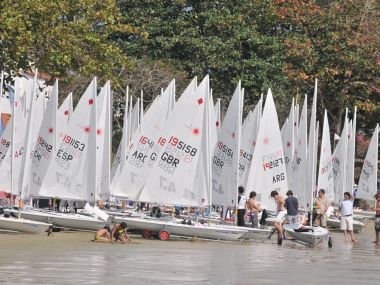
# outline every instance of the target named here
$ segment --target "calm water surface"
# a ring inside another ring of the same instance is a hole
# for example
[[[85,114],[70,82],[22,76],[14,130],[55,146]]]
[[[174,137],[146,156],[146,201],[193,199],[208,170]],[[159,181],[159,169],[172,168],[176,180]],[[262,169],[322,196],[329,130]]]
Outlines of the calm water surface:
[[[127,245],[94,243],[89,241],[92,237],[92,233],[55,233],[52,237],[42,236],[0,234],[0,284],[297,284],[380,284],[380,247],[370,243],[374,238],[373,226],[370,222],[358,237],[359,243],[355,245],[343,242],[343,233],[333,233],[334,245],[332,249],[325,247],[310,248],[290,241],[284,241],[282,246],[274,245],[275,240],[262,243],[238,244],[234,243],[175,241],[162,242],[157,240],[143,240],[135,237],[133,244]]]

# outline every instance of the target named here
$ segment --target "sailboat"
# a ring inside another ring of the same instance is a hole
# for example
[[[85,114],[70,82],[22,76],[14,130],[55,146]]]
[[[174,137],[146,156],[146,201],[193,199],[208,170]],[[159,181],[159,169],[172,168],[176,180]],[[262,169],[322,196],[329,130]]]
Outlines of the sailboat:
[[[65,130],[63,137],[57,138],[57,130],[62,130],[63,126],[57,126],[57,109],[58,91],[53,93],[49,99],[38,136],[38,143],[35,148],[32,169],[25,169],[32,172],[30,184],[30,192],[24,195],[35,197],[55,197],[63,199],[74,200],[94,201],[97,184],[96,174],[96,127],[97,123],[96,112],[96,80],[94,79],[91,83],[78,103],[77,107]],[[73,214],[57,213],[32,209],[21,211],[20,215],[26,218],[39,221],[47,221],[60,227],[94,231],[109,223],[100,220],[96,217]],[[95,159],[93,163],[89,163],[89,159]]]
[[[15,89],[12,112],[12,118],[11,123],[7,127],[11,128],[10,146],[5,155],[5,157],[0,166],[2,175],[1,180],[1,188],[12,195],[20,195],[22,182],[18,178],[22,177],[22,163],[24,152],[24,142],[25,124],[24,111],[23,113],[19,92],[19,81],[16,77],[15,84]],[[1,216],[0,219],[0,228],[2,229],[35,234],[41,234],[47,232],[53,226],[47,223],[28,220],[20,217],[18,219]]]
[[[200,160],[202,162],[201,155],[211,158],[208,154],[209,147],[202,145],[204,136],[208,136],[209,122],[209,80],[207,75],[197,89],[179,100],[176,104],[170,119],[171,126],[165,129],[159,139],[164,139],[162,147],[141,191],[138,200],[153,203],[190,206],[206,206],[210,202],[206,189],[193,186],[198,184],[195,179]],[[172,221],[161,221],[138,218],[115,217],[115,222],[125,221],[131,228],[143,230],[143,236],[148,237],[157,232],[160,240],[167,240],[171,235],[233,241],[244,237],[248,231],[229,227],[195,224],[183,224]],[[211,159],[205,168],[208,174],[211,170],[210,165]],[[210,180],[208,180],[208,190],[210,190]]]

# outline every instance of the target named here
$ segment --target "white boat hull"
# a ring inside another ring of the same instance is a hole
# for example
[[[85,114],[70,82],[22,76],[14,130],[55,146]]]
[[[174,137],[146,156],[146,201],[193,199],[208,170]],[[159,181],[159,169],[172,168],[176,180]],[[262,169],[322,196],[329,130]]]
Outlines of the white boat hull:
[[[316,246],[322,243],[323,242],[327,242],[329,237],[329,233],[326,228],[318,227],[311,227],[313,228],[306,232],[298,232],[294,229],[292,227],[288,227],[288,225],[284,225],[284,228],[287,235],[296,240],[307,244],[312,246]],[[305,227],[308,228],[310,227]]]
[[[47,232],[52,225],[53,224],[44,223],[25,219],[21,218],[19,218],[21,219],[0,217],[0,229],[20,232],[34,234],[43,234]]]
[[[153,232],[159,232],[163,230],[167,231],[172,235],[182,236],[189,237],[196,237],[200,238],[217,240],[236,241],[243,238],[247,235],[247,230],[235,229],[231,227],[214,226],[202,225],[188,225],[180,224],[173,222],[155,220],[143,219],[139,218],[115,217],[114,220],[117,223],[124,222],[127,224],[128,228],[142,230],[147,230]]]
[[[105,226],[111,224],[100,220],[96,218],[84,216],[76,214],[70,214],[49,212],[35,211],[21,211],[20,214],[21,217],[27,219],[40,222],[47,222],[60,227],[78,230],[95,231]]]

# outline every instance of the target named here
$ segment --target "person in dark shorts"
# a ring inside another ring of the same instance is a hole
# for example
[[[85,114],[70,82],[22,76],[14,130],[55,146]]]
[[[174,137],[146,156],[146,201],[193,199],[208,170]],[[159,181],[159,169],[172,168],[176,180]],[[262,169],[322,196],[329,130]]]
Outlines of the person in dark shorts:
[[[287,211],[286,220],[289,223],[293,223],[297,220],[298,210],[299,204],[297,198],[296,199],[293,195],[293,192],[290,190],[288,190],[286,194],[287,196],[287,198],[285,200],[285,207]]]
[[[127,224],[124,222],[123,222],[119,224],[116,224],[112,230],[111,237],[112,235],[112,239],[116,242],[119,241],[124,244],[125,243],[126,243],[128,239],[128,242],[132,241],[131,240],[127,233]]]
[[[237,216],[237,220],[238,226],[245,227],[244,216],[245,218],[246,206],[247,198],[243,195],[244,193],[244,187],[240,186],[239,185],[238,192],[238,205]]]
[[[252,225],[252,228],[258,228],[258,214],[260,211],[260,206],[258,202],[256,200],[256,193],[255,191],[251,191],[249,197],[247,204],[247,209],[249,210],[249,214]]]
[[[379,238],[380,232],[380,193],[377,193],[375,196],[375,201],[376,199],[375,206],[374,210],[376,211],[374,223],[376,239],[373,243],[378,244],[380,244],[380,236]]]

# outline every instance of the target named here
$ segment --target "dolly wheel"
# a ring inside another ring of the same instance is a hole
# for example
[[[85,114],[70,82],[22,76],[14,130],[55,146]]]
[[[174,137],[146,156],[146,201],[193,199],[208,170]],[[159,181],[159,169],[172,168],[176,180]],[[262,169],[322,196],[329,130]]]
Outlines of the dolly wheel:
[[[163,241],[165,241],[169,240],[170,236],[170,233],[169,232],[165,230],[161,230],[159,233],[159,239]]]
[[[142,237],[146,239],[150,239],[152,236],[152,232],[149,230],[143,230],[142,233]]]

